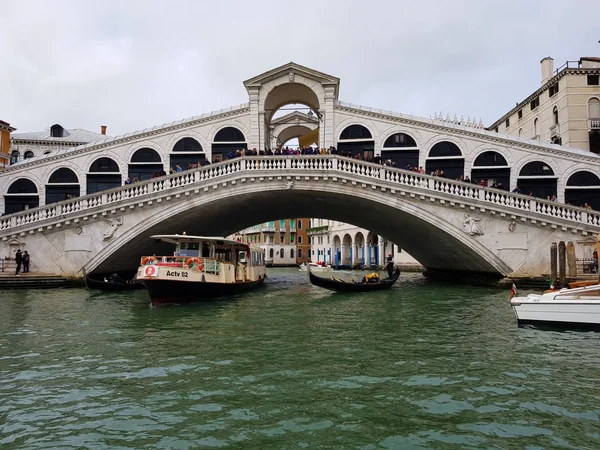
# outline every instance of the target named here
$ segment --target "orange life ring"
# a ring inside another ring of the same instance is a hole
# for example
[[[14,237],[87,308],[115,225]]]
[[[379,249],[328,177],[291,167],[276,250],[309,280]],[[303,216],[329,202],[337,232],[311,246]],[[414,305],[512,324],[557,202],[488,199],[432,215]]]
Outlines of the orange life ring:
[[[192,268],[192,265],[196,264],[195,265],[195,270],[200,272],[203,268],[203,263],[202,259],[195,257],[188,259],[185,264],[187,268]]]
[[[142,261],[142,265],[156,264],[157,260],[155,257],[145,257]]]

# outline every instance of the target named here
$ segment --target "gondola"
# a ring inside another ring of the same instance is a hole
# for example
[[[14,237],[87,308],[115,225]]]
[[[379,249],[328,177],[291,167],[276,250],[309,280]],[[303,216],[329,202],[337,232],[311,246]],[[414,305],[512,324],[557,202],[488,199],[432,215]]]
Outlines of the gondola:
[[[333,276],[327,278],[314,275],[309,268],[308,271],[310,281],[313,285],[334,291],[345,292],[367,292],[388,289],[397,281],[400,275],[400,269],[396,268],[392,275],[392,277],[380,280],[379,282],[374,283],[352,282],[345,281]]]
[[[129,283],[125,282],[105,281],[92,278],[86,274],[85,279],[86,288],[91,289],[107,291],[119,291],[132,290],[143,289],[145,288],[143,284],[134,281]]]

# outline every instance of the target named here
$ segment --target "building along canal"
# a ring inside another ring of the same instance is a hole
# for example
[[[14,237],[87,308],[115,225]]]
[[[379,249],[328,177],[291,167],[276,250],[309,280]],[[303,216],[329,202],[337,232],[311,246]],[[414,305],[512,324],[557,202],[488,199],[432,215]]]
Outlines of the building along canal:
[[[518,327],[509,305],[509,291],[490,288],[435,284],[419,274],[404,274],[390,291],[354,295],[329,292],[310,285],[305,274],[295,269],[272,269],[266,288],[240,297],[178,307],[150,308],[147,292],[98,293],[82,289],[3,291],[0,305],[0,445],[1,449],[76,448],[190,448],[207,447],[252,448],[433,448],[600,448],[598,371],[600,334],[589,332],[553,331]]]

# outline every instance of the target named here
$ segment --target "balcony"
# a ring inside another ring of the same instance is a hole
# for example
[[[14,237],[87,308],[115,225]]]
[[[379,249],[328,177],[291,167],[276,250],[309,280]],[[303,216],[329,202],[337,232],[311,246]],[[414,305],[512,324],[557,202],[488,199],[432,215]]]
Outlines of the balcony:
[[[550,127],[550,137],[553,138],[560,136],[560,128],[559,124],[556,124]]]
[[[588,119],[589,127],[589,131],[591,131],[600,130],[600,118],[590,118],[592,119]]]
[[[273,227],[269,226],[262,226],[261,229],[262,232],[275,232],[276,230],[274,226]]]
[[[327,232],[329,227],[329,226],[326,225],[326,226],[315,227],[309,228],[306,230],[308,235],[323,234]]]

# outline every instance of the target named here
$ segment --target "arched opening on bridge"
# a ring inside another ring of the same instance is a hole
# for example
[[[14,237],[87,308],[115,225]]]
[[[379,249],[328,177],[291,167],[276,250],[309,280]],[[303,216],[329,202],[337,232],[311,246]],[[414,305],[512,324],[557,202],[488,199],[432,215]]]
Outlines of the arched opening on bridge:
[[[369,232],[367,236],[366,245],[366,266],[368,267],[377,266],[379,259],[379,242],[378,235],[374,233]]]
[[[175,145],[170,153],[170,168],[174,168],[178,165],[185,170],[189,168],[195,168],[206,164],[206,157],[201,144],[195,139],[190,137],[186,137],[179,140]]]
[[[345,128],[341,133],[337,143],[337,153],[346,156],[356,157],[359,154],[361,159],[373,161],[374,155],[374,141],[371,133],[364,125],[354,124]]]
[[[438,171],[443,171],[446,178],[457,179],[462,175],[464,175],[464,157],[459,147],[454,143],[447,141],[443,141],[435,144],[430,150],[426,164],[425,172],[428,174],[432,174]]]
[[[334,235],[331,240],[331,246],[330,250],[331,256],[331,264],[337,267],[341,264],[341,240],[339,235]]]
[[[352,253],[352,240],[350,234],[344,234],[342,241],[342,252],[341,265],[350,267],[352,263],[353,254]]]
[[[135,177],[139,181],[150,179],[152,178],[153,174],[159,174],[164,169],[160,155],[153,148],[140,148],[132,155],[131,160],[128,166],[128,176],[132,181]]]
[[[395,133],[387,138],[384,143],[381,155],[381,159],[384,161],[389,161],[393,162],[397,168],[411,168],[418,167],[419,163],[419,150],[415,140],[409,135],[405,133]]]
[[[589,130],[590,128],[589,137],[589,148],[592,153],[600,153],[600,99],[596,97],[593,97],[588,100],[588,110]]]
[[[45,187],[46,195],[45,203],[49,204],[66,200],[79,197],[80,195],[80,184],[77,176],[72,169],[63,167],[55,170],[50,176]]]
[[[485,151],[475,158],[471,172],[471,181],[479,185],[483,179],[488,186],[500,189],[509,190],[510,186],[510,168],[505,158],[500,153],[493,151]]]
[[[33,151],[26,151],[24,154],[24,159],[29,159],[34,157],[35,156]]]
[[[571,175],[567,181],[565,191],[565,202],[577,206],[584,206],[586,202],[589,205],[595,210],[600,210],[600,178],[594,173],[587,171],[578,171]]]
[[[39,205],[39,197],[37,187],[30,179],[20,178],[11,184],[4,198],[5,200],[5,214],[10,214],[38,207]]]
[[[289,148],[295,149],[299,147],[318,146],[319,142],[319,119],[310,106],[302,103],[289,103],[281,106],[273,115],[271,120],[270,135],[270,148],[274,149]]]
[[[353,261],[354,265],[360,265],[361,269],[365,267],[365,240],[364,236],[362,232],[358,232],[355,237],[355,245],[357,254],[354,257]]]
[[[87,174],[87,194],[90,194],[120,186],[122,181],[118,164],[111,158],[107,157],[101,157],[92,163]]]
[[[20,153],[19,151],[15,150],[14,149],[11,153],[10,162],[11,165],[16,163],[19,161]]]
[[[230,126],[223,128],[216,133],[212,146],[212,162],[219,162],[235,156],[236,151],[246,149],[247,145],[245,136],[238,128]]]
[[[549,165],[540,161],[534,161],[529,163],[528,163],[520,170],[517,184],[521,193],[526,195],[530,194],[536,197],[546,198],[557,194],[557,178]]]

